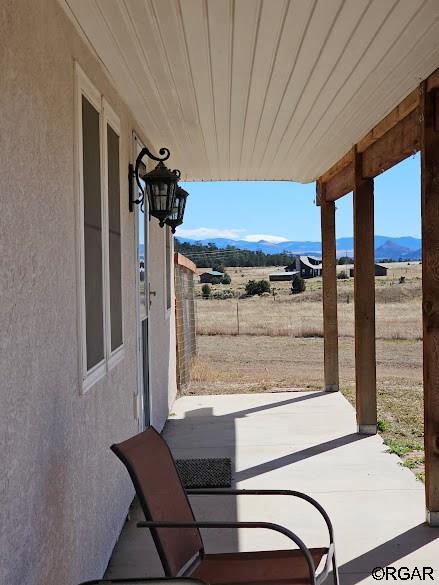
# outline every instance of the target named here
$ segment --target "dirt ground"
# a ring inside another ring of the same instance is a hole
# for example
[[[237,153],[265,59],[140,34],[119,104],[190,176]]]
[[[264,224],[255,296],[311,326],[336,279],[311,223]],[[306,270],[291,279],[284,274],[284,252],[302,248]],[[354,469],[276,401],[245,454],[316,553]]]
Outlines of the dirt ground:
[[[322,387],[323,373],[323,338],[298,338],[255,336],[203,336],[199,338],[198,357],[194,365],[191,391],[202,393],[265,391],[276,387],[283,388],[301,388],[318,389]],[[377,375],[380,385],[384,388],[394,387],[409,392],[415,387],[422,387],[422,349],[420,341],[377,340]],[[342,338],[339,345],[340,359],[340,377],[342,386],[353,386],[355,381],[354,360],[354,338]]]
[[[214,290],[232,289],[235,298],[202,300],[200,284],[197,306],[198,355],[194,362],[192,384],[188,392],[192,394],[251,392],[271,391],[284,388],[320,389],[323,382],[323,338],[321,292],[321,278],[307,280],[307,290],[302,295],[291,295],[289,283],[274,283],[276,295],[238,299],[249,279],[262,279],[276,268],[238,268],[226,270],[232,277],[231,286],[215,285]],[[376,277],[377,383],[379,429],[390,451],[401,456],[405,465],[414,471],[419,479],[423,479],[422,331],[421,322],[421,267],[419,263],[390,264],[387,277]],[[340,383],[342,391],[353,404],[355,400],[353,279],[338,280],[339,302],[339,329]]]

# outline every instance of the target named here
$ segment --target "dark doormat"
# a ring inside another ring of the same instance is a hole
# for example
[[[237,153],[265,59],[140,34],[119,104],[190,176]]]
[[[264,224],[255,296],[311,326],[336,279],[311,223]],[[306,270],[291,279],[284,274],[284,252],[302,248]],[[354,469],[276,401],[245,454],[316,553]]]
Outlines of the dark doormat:
[[[176,460],[176,464],[180,477],[185,488],[189,489],[200,488],[210,488],[231,487],[232,473],[231,462],[231,458],[201,458],[199,459],[184,459]]]

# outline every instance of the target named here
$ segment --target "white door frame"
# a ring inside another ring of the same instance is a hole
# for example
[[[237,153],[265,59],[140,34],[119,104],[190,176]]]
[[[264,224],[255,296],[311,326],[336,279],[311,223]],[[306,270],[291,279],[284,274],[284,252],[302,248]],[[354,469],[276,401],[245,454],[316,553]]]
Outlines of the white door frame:
[[[151,359],[150,360],[149,325],[149,290],[150,286],[149,269],[149,232],[148,209],[148,200],[144,201],[144,214],[140,210],[140,205],[134,205],[135,221],[135,236],[134,240],[135,248],[135,269],[136,321],[136,351],[137,373],[137,394],[135,397],[135,408],[139,431],[143,431],[151,416],[150,392],[148,391],[149,399],[147,404],[145,400],[145,393],[144,370],[145,358],[143,350],[143,338],[142,323],[140,317],[140,289],[139,266],[139,221],[144,216],[144,299],[146,315],[146,319],[148,327],[147,354],[147,374],[149,378]],[[140,151],[144,146],[135,132],[133,132],[132,141],[132,148],[134,165]],[[134,185],[134,193],[139,192],[136,182]]]

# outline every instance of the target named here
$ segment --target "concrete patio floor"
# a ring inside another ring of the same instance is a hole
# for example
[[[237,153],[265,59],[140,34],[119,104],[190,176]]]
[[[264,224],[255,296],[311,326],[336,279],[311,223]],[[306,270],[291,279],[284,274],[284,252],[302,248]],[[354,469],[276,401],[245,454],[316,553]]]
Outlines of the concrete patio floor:
[[[389,566],[414,568],[433,567],[435,580],[439,579],[439,529],[426,526],[423,486],[408,469],[401,466],[398,457],[388,454],[380,436],[363,436],[356,434],[355,411],[340,393],[295,392],[213,396],[187,396],[177,400],[163,433],[176,458],[211,457],[230,457],[232,461],[234,486],[245,488],[268,488],[291,489],[307,492],[321,502],[333,519],[341,584],[376,583],[371,576],[372,568]],[[260,520],[280,523],[294,531],[310,546],[325,546],[327,534],[319,516],[306,504],[287,497],[210,497],[196,496],[192,500],[198,519]],[[158,576],[163,573],[148,530],[135,528],[135,522],[143,516],[135,505],[115,549],[106,574],[107,578]],[[286,548],[289,543],[279,535],[260,530],[224,531],[207,530],[204,534],[207,552],[222,551]]]

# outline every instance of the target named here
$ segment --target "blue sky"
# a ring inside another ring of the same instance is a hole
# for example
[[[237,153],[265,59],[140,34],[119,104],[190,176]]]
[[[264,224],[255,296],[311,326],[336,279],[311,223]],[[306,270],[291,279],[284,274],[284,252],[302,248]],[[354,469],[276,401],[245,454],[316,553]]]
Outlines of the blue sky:
[[[177,234],[195,239],[206,239],[216,237],[230,237],[235,239],[283,241],[289,240],[300,241],[320,241],[320,213],[314,202],[315,196],[315,184],[302,185],[297,183],[282,182],[204,182],[200,183],[186,183],[182,185],[189,193],[183,226],[177,230]],[[375,179],[375,235],[420,237],[420,155],[414,155]],[[353,236],[352,217],[352,194],[337,201],[337,237]]]

